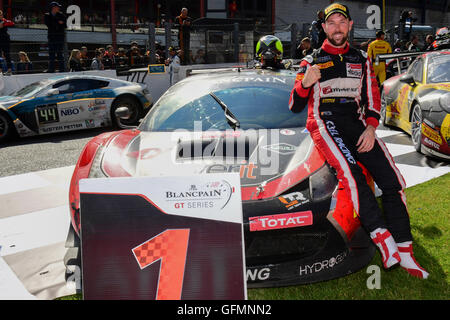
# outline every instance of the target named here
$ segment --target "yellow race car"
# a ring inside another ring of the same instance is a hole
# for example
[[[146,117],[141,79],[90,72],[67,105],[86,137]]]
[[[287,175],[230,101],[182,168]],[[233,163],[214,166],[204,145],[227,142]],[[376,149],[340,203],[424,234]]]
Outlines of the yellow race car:
[[[398,127],[410,135],[416,150],[427,155],[450,161],[450,50],[428,52],[418,56],[411,64],[405,73],[390,78],[384,82],[381,88],[381,120],[384,125]]]

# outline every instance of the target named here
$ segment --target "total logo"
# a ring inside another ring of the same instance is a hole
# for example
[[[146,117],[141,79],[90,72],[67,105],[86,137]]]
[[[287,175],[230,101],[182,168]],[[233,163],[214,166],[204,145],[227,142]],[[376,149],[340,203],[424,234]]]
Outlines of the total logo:
[[[312,211],[307,211],[303,212],[296,212],[284,214],[271,215],[254,217],[249,218],[249,226],[250,232],[280,229],[284,229],[288,228],[297,227],[308,226],[313,224],[313,218]]]
[[[301,276],[315,273],[320,272],[327,269],[332,268],[339,264],[346,258],[347,254],[347,252],[342,252],[336,256],[331,258],[308,265],[300,266],[299,269],[299,275]]]

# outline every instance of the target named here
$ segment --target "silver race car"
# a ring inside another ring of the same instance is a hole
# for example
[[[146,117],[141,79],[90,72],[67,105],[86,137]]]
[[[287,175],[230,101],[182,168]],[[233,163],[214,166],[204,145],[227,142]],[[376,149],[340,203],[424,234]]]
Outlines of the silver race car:
[[[153,102],[149,92],[144,85],[107,77],[84,75],[68,75],[64,76],[56,76],[32,83],[7,96],[0,97],[0,143],[15,134],[21,137],[99,127],[112,126],[118,127],[138,124],[138,120],[149,110]],[[131,112],[127,119],[117,120],[113,112],[120,107],[127,107]]]

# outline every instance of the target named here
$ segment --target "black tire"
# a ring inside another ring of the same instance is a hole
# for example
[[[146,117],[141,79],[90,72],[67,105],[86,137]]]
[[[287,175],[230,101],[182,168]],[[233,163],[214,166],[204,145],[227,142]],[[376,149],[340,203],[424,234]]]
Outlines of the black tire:
[[[0,143],[2,143],[6,141],[12,136],[15,131],[14,125],[9,116],[4,112],[0,111]]]
[[[421,150],[422,142],[421,144],[422,136],[422,132],[421,134],[423,119],[422,112],[421,108],[419,104],[415,104],[412,111],[411,116],[411,138],[416,151],[422,153]]]
[[[120,128],[120,124],[128,126],[135,126],[139,124],[139,120],[142,114],[142,109],[141,105],[137,99],[131,96],[123,96],[117,98],[113,103],[111,109],[111,115],[113,126],[116,128]],[[131,115],[129,119],[121,119],[119,124],[118,120],[115,115],[115,110],[121,107],[128,107],[131,112]]]

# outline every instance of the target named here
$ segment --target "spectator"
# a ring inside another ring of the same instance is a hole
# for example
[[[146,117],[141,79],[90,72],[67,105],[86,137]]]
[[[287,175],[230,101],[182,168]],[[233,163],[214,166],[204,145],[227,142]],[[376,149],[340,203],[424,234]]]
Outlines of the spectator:
[[[69,58],[69,62],[68,67],[69,65],[69,71],[72,72],[84,71],[84,69],[81,64],[81,54],[80,50],[76,49],[73,49]]]
[[[142,55],[138,46],[137,42],[133,42],[132,41],[130,50],[127,53],[128,58],[129,60],[129,64],[130,66],[134,66],[139,65],[143,63],[144,59],[143,55]]]
[[[230,18],[235,18],[235,16],[237,12],[237,5],[236,0],[232,0],[229,5]]]
[[[61,11],[61,5],[57,2],[50,2],[50,11],[44,15],[44,20],[46,25],[48,29],[48,37],[49,59],[49,63],[48,72],[55,72],[55,55],[58,60],[59,66],[59,71],[63,73],[65,69],[64,64],[63,50],[64,46],[66,23],[66,17]]]
[[[205,54],[203,49],[198,49],[196,54],[193,58],[193,62],[196,64],[201,64],[205,63]]]
[[[180,64],[180,58],[178,57],[176,49],[170,46],[169,51],[169,58],[165,60],[165,65],[168,66],[169,70],[170,81],[170,85],[174,84],[177,81]]]
[[[124,67],[128,66],[128,58],[126,54],[126,50],[122,47],[118,49],[118,52],[115,58],[117,68],[118,67]]]
[[[411,41],[408,47],[408,51],[417,52],[421,51],[420,50],[419,45],[418,47],[419,39],[417,35],[412,35]]]
[[[418,19],[413,18],[413,12],[411,11],[404,10],[401,14],[401,16],[399,22],[402,29],[403,35],[403,40],[404,40],[408,41],[410,38],[410,34],[411,36],[413,22],[417,20]]]
[[[90,60],[88,56],[88,50],[86,46],[82,46],[80,52],[81,50],[81,59],[80,59],[82,67],[86,70],[89,69],[89,68],[91,64]]]
[[[104,70],[104,67],[102,61],[102,56],[103,58],[102,52],[98,49],[95,50],[95,55],[92,61],[91,65],[91,69],[94,70]]]
[[[180,57],[183,63],[184,64],[188,64],[190,59],[189,60],[190,40],[190,33],[191,23],[192,19],[188,15],[188,8],[182,8],[180,15],[175,18],[175,22],[179,29],[179,46],[183,53]]]
[[[313,48],[317,48],[316,49],[321,47],[323,42],[326,38],[326,36],[325,32],[322,27],[322,23],[324,23],[324,10],[323,12],[322,10],[317,12],[317,20],[314,20],[311,25],[310,30],[310,38],[312,41]]]
[[[433,45],[434,39],[433,35],[429,34],[426,36],[425,43],[425,44],[423,48],[422,47],[422,51],[433,51],[434,49]]]
[[[114,49],[112,45],[108,45],[106,48],[106,51],[103,57],[103,62],[102,60],[105,69],[114,69],[116,65],[116,59]]]
[[[299,45],[296,50],[295,55],[295,59],[302,59],[313,52],[313,48],[311,46],[311,42],[310,38],[306,37],[302,39]]]
[[[22,51],[20,51],[19,54],[19,61],[17,64],[17,72],[20,73],[26,73],[32,71],[33,67],[31,62],[26,52]]]
[[[4,56],[6,61],[7,67],[7,73],[11,74],[12,68],[12,64],[10,54],[10,37],[7,31],[8,31],[8,27],[10,27],[14,26],[14,22],[8,20],[3,17],[3,13],[0,9],[0,53],[3,53]]]

